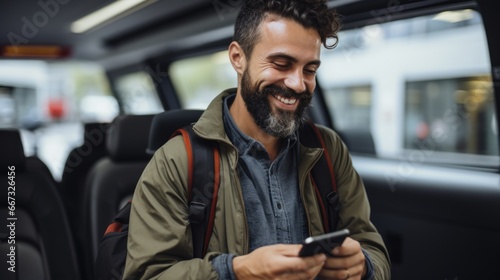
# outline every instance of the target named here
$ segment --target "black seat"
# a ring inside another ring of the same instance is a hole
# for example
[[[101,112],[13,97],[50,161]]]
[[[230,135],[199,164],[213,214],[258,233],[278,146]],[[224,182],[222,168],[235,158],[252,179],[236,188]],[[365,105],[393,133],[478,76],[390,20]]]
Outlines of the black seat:
[[[27,169],[35,171],[46,175],[52,182],[56,187],[58,190],[59,188],[59,184],[54,178],[52,173],[46,164],[39,158],[35,155],[31,156],[26,157],[25,161],[25,165]],[[63,204],[64,202],[64,197],[63,199]]]
[[[66,160],[60,184],[60,190],[68,214],[70,226],[75,240],[78,255],[83,256],[86,249],[84,224],[82,223],[83,215],[84,191],[86,180],[91,168],[99,159],[103,158],[107,155],[106,144],[106,139],[107,131],[110,126],[110,123],[103,123],[93,122],[84,124],[84,132],[83,137],[84,141],[82,145],[71,150]],[[90,274],[84,278],[92,277]]]
[[[6,225],[0,227],[1,247],[0,261],[3,267],[0,271],[0,279],[28,280],[32,279],[51,280],[81,279],[78,263],[65,209],[51,175],[39,169],[35,169],[26,159],[24,153],[20,135],[18,130],[0,130],[1,150],[0,165],[4,171],[0,175],[0,180],[5,186],[0,193],[0,218]],[[15,265],[15,273],[8,270],[11,265]],[[8,166],[15,170],[8,175]],[[14,255],[11,253],[14,245]],[[7,184],[13,185],[8,189]]]
[[[150,133],[149,139],[149,143],[147,151],[150,154],[152,154],[166,142],[177,129],[189,124],[197,121],[200,117],[204,110],[187,110],[179,109],[177,110],[171,110],[160,113],[155,116],[152,123]]]
[[[131,198],[139,178],[151,157],[146,151],[151,123],[154,115],[126,115],[115,118],[108,130],[106,144],[108,155],[97,161],[91,169],[86,181],[83,210],[85,228],[86,264],[88,273],[93,273],[94,261],[97,254],[98,245],[107,227],[120,208]]]
[[[376,156],[376,149],[374,141],[370,131],[363,130],[357,129],[344,129],[337,132],[346,145],[350,152],[354,154],[360,154],[367,155]]]
[[[171,110],[156,115],[136,116],[122,116],[115,119],[108,132],[107,147],[109,156],[98,161],[90,171],[85,190],[86,208],[84,212],[87,216],[85,219],[88,224],[88,244],[90,249],[88,260],[93,262],[97,255],[98,245],[107,227],[122,206],[131,199],[138,180],[153,153],[167,141],[176,129],[196,121],[201,116],[202,110]],[[88,266],[94,267],[93,263]]]
[[[84,141],[82,145],[71,150],[67,157],[62,175],[61,184],[62,191],[65,196],[65,201],[67,201],[67,206],[69,210],[69,215],[73,217],[79,216],[75,212],[83,199],[85,180],[91,167],[100,159],[107,155],[106,146],[106,132],[110,125],[109,123],[97,123],[84,123]]]

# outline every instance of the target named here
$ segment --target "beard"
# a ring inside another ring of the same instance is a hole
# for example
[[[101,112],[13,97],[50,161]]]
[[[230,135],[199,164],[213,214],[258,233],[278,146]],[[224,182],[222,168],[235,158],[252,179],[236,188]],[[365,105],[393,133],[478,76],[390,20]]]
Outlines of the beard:
[[[252,86],[248,69],[243,72],[241,86],[241,93],[247,109],[259,128],[269,135],[280,138],[284,138],[293,134],[297,129],[301,127],[305,120],[304,115],[311,102],[312,97],[312,93],[305,91],[301,93],[297,93],[292,90],[275,85],[271,85],[264,87],[260,92],[257,85]],[[286,98],[292,98],[297,99],[298,105],[295,111],[289,111],[271,107],[268,97],[270,95],[275,97],[280,96]]]

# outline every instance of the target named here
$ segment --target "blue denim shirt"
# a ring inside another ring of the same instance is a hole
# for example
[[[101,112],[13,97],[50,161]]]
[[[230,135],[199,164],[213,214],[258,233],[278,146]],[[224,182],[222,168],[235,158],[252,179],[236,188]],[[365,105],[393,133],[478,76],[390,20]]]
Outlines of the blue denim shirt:
[[[229,107],[234,99],[234,95],[225,99],[224,106],[224,125],[228,137],[238,150],[239,154],[238,169],[238,174],[241,184],[249,232],[249,248],[250,252],[260,247],[275,244],[300,244],[308,235],[306,216],[301,202],[297,176],[298,152],[299,147],[297,135],[293,135],[283,140],[281,149],[275,160],[271,161],[270,157],[262,144],[241,132],[234,122],[229,112]],[[221,279],[234,279],[231,263],[222,264],[221,260],[232,262],[232,257],[225,256],[219,260],[218,256],[212,262]]]
[[[275,244],[300,244],[308,235],[307,222],[303,206],[301,201],[297,175],[298,157],[299,151],[298,136],[294,134],[283,140],[281,149],[275,160],[271,161],[269,156],[263,145],[257,141],[249,137],[239,130],[229,112],[229,106],[233,102],[235,95],[225,98],[223,114],[225,130],[230,140],[238,150],[239,154],[238,169],[238,174],[241,184],[249,232],[249,252],[263,246]],[[231,254],[222,254],[212,260],[212,264],[221,279],[236,279],[233,270],[232,261],[235,256]],[[367,253],[363,252],[367,258],[367,276],[363,279],[371,279],[373,275],[373,269]]]

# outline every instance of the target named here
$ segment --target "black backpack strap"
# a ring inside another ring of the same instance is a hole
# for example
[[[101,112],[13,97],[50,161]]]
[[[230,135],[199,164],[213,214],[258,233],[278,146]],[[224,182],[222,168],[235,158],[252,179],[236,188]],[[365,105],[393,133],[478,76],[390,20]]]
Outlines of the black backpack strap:
[[[190,204],[189,220],[192,228],[194,258],[202,258],[206,253],[213,228],[218,190],[220,183],[220,158],[218,144],[214,141],[206,140],[196,135],[192,129],[192,125],[189,125],[175,131],[174,135],[182,135],[186,148],[188,159],[188,193]]]
[[[129,219],[131,207],[131,202],[129,201],[117,214],[114,218],[112,223],[108,226],[99,244],[98,252],[95,263],[95,280],[115,280],[122,279],[122,277],[125,266],[127,251],[128,228],[129,224]]]
[[[108,225],[108,226],[104,234],[105,237],[108,233],[117,232],[121,232],[123,227],[126,226],[128,227],[131,208],[131,200],[129,200],[119,211],[115,216],[112,223]]]
[[[308,122],[303,125],[299,131],[299,137],[301,144],[308,147],[321,148],[324,150],[323,154],[311,171],[311,179],[315,188],[316,193],[322,214],[323,224],[325,231],[328,232],[335,230],[337,226],[340,207],[340,203],[337,191],[336,181],[332,163],[329,156],[330,154],[318,127],[311,122]]]

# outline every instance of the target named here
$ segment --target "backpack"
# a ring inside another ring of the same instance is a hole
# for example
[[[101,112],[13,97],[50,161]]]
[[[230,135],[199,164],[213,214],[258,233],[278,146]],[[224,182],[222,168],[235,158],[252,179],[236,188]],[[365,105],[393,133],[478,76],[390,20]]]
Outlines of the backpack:
[[[181,135],[184,141],[188,158],[188,194],[190,203],[189,220],[192,229],[193,245],[193,257],[202,259],[206,252],[213,228],[215,209],[220,181],[220,158],[218,146],[216,141],[208,141],[196,135],[192,129],[192,124],[176,130],[172,136]],[[318,162],[313,168],[310,174],[318,200],[322,216],[322,222],[326,233],[335,228],[338,222],[339,200],[336,190],[336,182],[332,163],[329,157],[325,156],[329,154],[323,139],[317,127],[313,123],[307,122],[299,131],[300,142],[305,146],[310,147],[323,148],[324,152]],[[131,206],[130,200],[118,213],[104,234],[99,245],[95,266],[96,279],[103,280],[117,280],[122,279],[127,252],[128,225]],[[208,177],[207,174],[215,174]],[[331,174],[325,177],[324,174]]]

